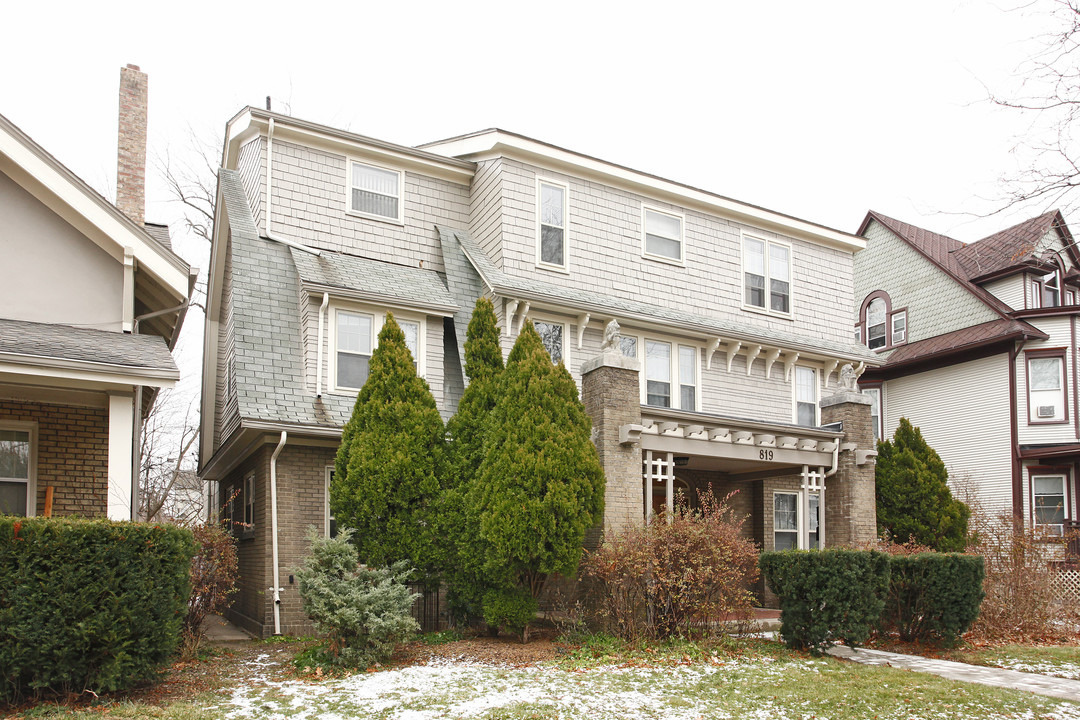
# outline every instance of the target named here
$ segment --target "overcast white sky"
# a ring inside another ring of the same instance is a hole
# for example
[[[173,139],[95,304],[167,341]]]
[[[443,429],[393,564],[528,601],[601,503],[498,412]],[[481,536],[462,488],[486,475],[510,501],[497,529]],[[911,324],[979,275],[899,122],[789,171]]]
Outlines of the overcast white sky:
[[[277,111],[408,146],[494,126],[853,233],[869,208],[965,240],[974,240],[1024,218],[1016,213],[981,221],[956,213],[993,211],[1000,176],[1016,166],[1010,151],[1029,120],[986,103],[987,91],[1015,87],[1015,70],[1033,50],[1032,38],[1054,27],[1043,0],[1025,9],[965,0],[707,2],[447,2],[247,3],[215,2],[22,2],[5,9],[5,37],[0,48],[0,111],[90,184],[112,199],[115,175],[118,68],[132,62],[150,75],[150,155],[188,153],[189,129],[204,137],[220,137],[226,121],[245,105],[263,106],[269,94]],[[181,233],[180,212],[151,171],[147,219],[174,224],[174,235]],[[191,244],[177,244],[194,264],[203,265]]]

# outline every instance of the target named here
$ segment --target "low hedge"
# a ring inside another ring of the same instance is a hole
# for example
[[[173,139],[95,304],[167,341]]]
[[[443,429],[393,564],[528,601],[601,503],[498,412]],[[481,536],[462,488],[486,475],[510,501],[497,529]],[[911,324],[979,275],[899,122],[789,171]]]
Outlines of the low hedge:
[[[0,517],[0,703],[46,692],[116,691],[153,678],[176,650],[188,602],[190,560],[195,550],[191,533],[178,527],[97,520]]]
[[[781,610],[781,636],[789,647],[822,652],[839,639],[853,647],[864,642],[879,622],[889,584],[889,557],[880,552],[837,549],[804,551],[794,550],[766,552],[762,554],[759,563],[767,584],[779,598]]]
[[[891,579],[882,623],[883,629],[898,631],[901,640],[953,645],[977,618],[983,597],[984,561],[982,557],[952,553],[918,553],[920,554],[890,556]]]

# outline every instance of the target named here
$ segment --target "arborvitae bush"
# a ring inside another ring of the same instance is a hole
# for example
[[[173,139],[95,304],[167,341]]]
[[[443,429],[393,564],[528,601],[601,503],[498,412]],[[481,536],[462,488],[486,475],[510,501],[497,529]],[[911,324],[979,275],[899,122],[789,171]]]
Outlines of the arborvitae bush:
[[[754,600],[751,588],[758,578],[756,546],[740,534],[745,519],[737,518],[726,502],[715,499],[710,490],[699,493],[699,508],[692,508],[680,496],[669,523],[658,517],[649,526],[633,526],[606,534],[600,547],[586,556],[580,573],[587,611],[602,629],[632,642],[642,638],[686,637],[710,633],[728,627],[717,622],[752,619]]]
[[[406,640],[420,628],[410,613],[416,594],[409,591],[405,583],[411,571],[404,561],[387,567],[373,568],[359,565],[357,551],[351,541],[352,530],[344,529],[334,538],[311,537],[311,554],[296,574],[303,609],[314,622],[318,630],[329,638],[328,646],[316,657],[321,662],[342,667],[365,668],[389,658],[397,644]]]
[[[590,435],[591,423],[578,396],[574,381],[563,365],[554,366],[532,323],[525,322],[499,382],[497,399],[485,425],[483,452],[479,481],[473,486],[468,502],[476,509],[483,548],[483,569],[495,582],[495,587],[523,589],[538,598],[549,574],[573,575],[576,571],[586,530],[601,523],[605,479]]]
[[[445,428],[426,382],[418,376],[402,331],[389,312],[370,361],[370,375],[358,396],[352,416],[345,427],[335,464],[335,473],[331,488],[331,505],[339,527],[352,528],[361,560],[376,567],[403,560],[423,572],[431,572],[437,564],[435,546],[435,505],[441,489],[440,480]]]
[[[191,528],[197,550],[191,562],[190,582],[191,586],[186,617],[182,628],[183,654],[187,657],[194,657],[203,638],[202,626],[207,615],[224,611],[228,608],[237,589],[238,564],[235,539],[220,525],[202,524]]]
[[[781,636],[789,647],[822,652],[839,640],[853,647],[863,643],[878,625],[889,584],[889,557],[881,552],[832,549],[807,551],[793,550],[762,553],[760,567],[768,585],[780,599],[781,613]]]
[[[498,628],[525,638],[525,632],[529,624],[535,617],[538,607],[537,601],[527,589],[517,588],[493,589],[485,592],[482,599],[482,604],[484,621],[492,628]]]
[[[953,645],[971,625],[978,615],[983,596],[984,562],[982,557],[952,553],[922,553],[909,555],[893,555],[889,556],[890,574],[889,590],[882,621],[883,629],[897,631],[902,640]]]
[[[174,526],[92,520],[0,517],[0,702],[48,692],[115,692],[155,678],[177,649],[189,597],[189,562],[195,550],[191,532]]]
[[[886,533],[895,541],[901,543],[912,541],[941,552],[963,551],[970,511],[966,505],[953,497],[947,483],[948,473],[940,457],[925,441],[919,429],[912,426],[906,418],[901,419],[893,438],[879,443],[876,471],[877,515],[879,533]]]
[[[463,619],[474,619],[482,616],[482,597],[488,588],[482,568],[484,560],[483,544],[479,534],[479,520],[474,508],[466,502],[477,480],[483,457],[484,425],[495,404],[499,380],[504,368],[498,327],[493,305],[488,298],[480,298],[476,303],[467,331],[464,349],[466,374],[470,381],[459,403],[457,411],[447,424],[447,458],[438,521],[443,542],[440,571],[448,586],[448,602],[452,614]]]

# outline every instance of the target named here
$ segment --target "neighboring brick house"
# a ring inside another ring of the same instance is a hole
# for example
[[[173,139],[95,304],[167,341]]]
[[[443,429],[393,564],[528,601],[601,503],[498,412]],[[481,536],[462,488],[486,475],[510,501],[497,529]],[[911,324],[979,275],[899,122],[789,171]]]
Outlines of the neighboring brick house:
[[[180,376],[170,351],[177,339],[193,277],[187,264],[170,250],[168,228],[143,223],[143,171],[146,131],[146,76],[130,65],[121,72],[121,109],[118,195],[129,217],[90,188],[9,121],[0,115],[0,242],[5,258],[0,274],[0,514],[35,515],[46,513],[132,519],[137,495],[135,473],[139,421],[161,388],[171,387]]]
[[[841,368],[875,363],[876,355],[850,339],[853,254],[864,245],[858,237],[499,130],[491,130],[417,148],[404,147],[249,107],[228,122],[213,239],[205,346],[200,474],[218,485],[217,499],[240,532],[241,591],[229,618],[257,634],[306,629],[291,573],[307,550],[307,531],[329,532],[328,485],[342,426],[349,416],[385,313],[392,310],[445,419],[453,413],[467,380],[462,373],[464,334],[475,300],[483,294],[493,299],[507,353],[524,322],[534,322],[554,360],[564,362],[581,388],[607,478],[605,526],[639,523],[680,490],[692,494],[711,485],[750,518],[744,531],[763,548],[868,542],[876,535],[869,402],[855,391],[836,392]],[[602,352],[605,330],[614,318],[622,330]]]
[[[1076,357],[1080,255],[1060,212],[1052,211],[968,245],[871,211],[858,232],[867,239],[867,249],[855,255],[855,334],[886,362],[860,377],[860,388],[873,398],[875,434],[890,437],[902,416],[912,421],[949,467],[954,489],[964,493],[973,488],[983,508],[991,512],[1008,512],[1055,536],[1077,518],[1076,481],[1080,451],[1080,421]]]

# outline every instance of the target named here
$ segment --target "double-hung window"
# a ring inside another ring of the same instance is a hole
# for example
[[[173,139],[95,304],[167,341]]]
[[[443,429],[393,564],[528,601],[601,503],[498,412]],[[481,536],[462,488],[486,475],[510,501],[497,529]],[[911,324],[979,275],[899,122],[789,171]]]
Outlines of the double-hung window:
[[[679,345],[673,347],[673,343],[658,340],[645,339],[645,404],[652,406],[676,408],[689,411],[697,411],[698,389],[698,350],[695,346]]]
[[[778,493],[774,493],[774,515],[773,519],[774,539],[774,550],[798,549],[798,507],[799,495],[795,493]]]
[[[646,405],[661,407],[671,407],[671,343],[651,340],[646,340],[645,345],[646,395]]]
[[[795,366],[795,423],[802,426],[814,427],[818,426],[818,390],[817,371],[813,368],[801,366]]]
[[[682,216],[646,207],[643,209],[644,223],[644,254],[647,256],[681,263],[684,257],[683,250],[683,220]]]
[[[906,311],[897,311],[892,314],[891,319],[891,344],[896,345],[903,344],[906,340]]]
[[[636,336],[620,336],[620,349],[623,355],[627,357],[637,359],[637,348],[638,344]]]
[[[333,311],[334,319],[334,366],[332,374],[336,391],[354,392],[360,390],[368,378],[372,353],[377,343],[376,333],[385,321],[386,314],[339,308]],[[418,373],[422,375],[421,367],[423,325],[421,321],[394,317],[404,335],[406,346],[409,350]]]
[[[534,320],[533,324],[539,335],[545,348],[548,352],[554,365],[565,360],[565,327],[562,323]]]
[[[877,290],[867,296],[860,311],[860,316],[855,335],[857,341],[864,342],[871,350],[887,350],[906,343],[908,339],[907,308],[893,309],[889,295],[885,291]]]
[[[862,394],[866,395],[871,401],[871,421],[875,440],[882,441],[881,410],[881,387],[862,388]]]
[[[1034,521],[1037,529],[1058,536],[1062,535],[1066,514],[1065,510],[1066,494],[1065,490],[1066,478],[1065,474],[1053,474],[1051,475],[1032,475],[1032,482]]]
[[[1060,286],[1060,280],[1057,270],[1041,277],[1042,295],[1041,307],[1056,307],[1060,305],[1060,299],[1061,295]]]
[[[1029,423],[1067,422],[1066,396],[1064,382],[1065,357],[1063,350],[1060,354],[1048,355],[1036,355],[1030,352],[1027,357]]]
[[[866,309],[867,345],[871,350],[886,347],[886,325],[887,305],[884,299],[876,298],[870,302]]]
[[[538,179],[538,207],[539,211],[538,244],[538,264],[565,269],[567,264],[566,256],[567,250],[567,199],[568,193],[566,185]]]
[[[24,516],[34,514],[34,505],[33,430],[28,422],[10,425],[0,426],[0,515],[6,514]]]
[[[787,245],[750,236],[743,236],[743,249],[744,301],[746,306],[763,310],[768,312],[787,315],[791,314],[791,248]]]
[[[401,172],[354,161],[350,164],[349,210],[370,217],[401,222],[401,189],[403,184]]]

